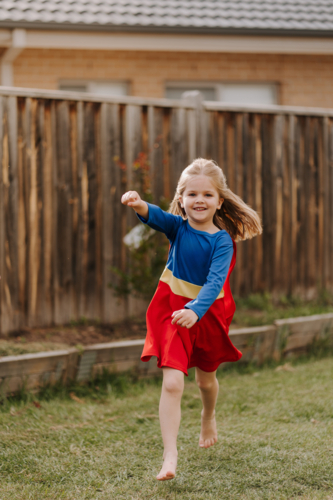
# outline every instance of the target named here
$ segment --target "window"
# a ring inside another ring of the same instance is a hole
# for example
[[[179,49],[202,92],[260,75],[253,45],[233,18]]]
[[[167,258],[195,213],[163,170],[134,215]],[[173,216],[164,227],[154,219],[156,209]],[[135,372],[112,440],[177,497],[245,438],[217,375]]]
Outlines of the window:
[[[229,84],[225,84],[219,85],[218,94],[218,100],[224,102],[238,104],[277,104],[277,92],[275,84],[245,84],[241,83]]]
[[[236,104],[253,105],[278,104],[278,96],[277,85],[273,83],[245,83],[241,82],[229,83],[213,83],[209,84],[199,83],[173,82],[166,85],[165,94],[167,98],[181,99],[182,94],[186,91],[191,91],[196,90],[200,91],[203,95],[204,100],[217,101]]]
[[[181,99],[184,92],[190,91],[199,90],[203,95],[204,100],[213,101],[217,100],[216,90],[214,87],[204,86],[206,87],[194,86],[178,86],[172,87],[166,87],[166,98],[173,99]]]
[[[107,81],[69,81],[61,81],[59,85],[59,90],[79,92],[85,92],[94,93],[99,95],[120,96],[124,95],[128,95],[129,86],[127,82]]]

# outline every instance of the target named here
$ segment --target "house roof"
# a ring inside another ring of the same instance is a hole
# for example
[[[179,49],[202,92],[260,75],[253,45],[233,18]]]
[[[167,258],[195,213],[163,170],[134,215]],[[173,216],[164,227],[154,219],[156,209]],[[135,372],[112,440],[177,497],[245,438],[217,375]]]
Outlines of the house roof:
[[[0,0],[0,27],[51,28],[72,29],[109,30],[210,33],[247,33],[309,35],[324,35],[333,36],[333,0],[116,0]]]

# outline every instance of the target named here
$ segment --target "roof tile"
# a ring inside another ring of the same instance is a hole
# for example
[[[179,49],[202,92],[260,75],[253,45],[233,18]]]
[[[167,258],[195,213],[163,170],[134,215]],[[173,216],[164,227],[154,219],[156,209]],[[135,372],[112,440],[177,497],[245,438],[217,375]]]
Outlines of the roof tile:
[[[191,29],[197,31],[213,29],[222,31],[227,29],[250,30],[273,30],[314,31],[333,32],[333,0],[117,0],[0,0],[0,26],[11,24],[39,25],[44,28],[48,25],[85,26],[102,27],[112,29],[123,27],[134,27],[138,30],[150,27],[184,30]]]

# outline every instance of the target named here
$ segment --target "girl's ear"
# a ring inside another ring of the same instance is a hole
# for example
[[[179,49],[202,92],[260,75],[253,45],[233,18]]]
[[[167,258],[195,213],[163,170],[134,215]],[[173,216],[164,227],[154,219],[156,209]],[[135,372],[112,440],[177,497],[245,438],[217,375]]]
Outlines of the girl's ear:
[[[220,198],[220,202],[217,208],[220,209],[224,201],[224,199],[222,198]]]
[[[184,208],[183,201],[182,195],[181,197],[180,195],[178,200],[180,204],[181,208]]]

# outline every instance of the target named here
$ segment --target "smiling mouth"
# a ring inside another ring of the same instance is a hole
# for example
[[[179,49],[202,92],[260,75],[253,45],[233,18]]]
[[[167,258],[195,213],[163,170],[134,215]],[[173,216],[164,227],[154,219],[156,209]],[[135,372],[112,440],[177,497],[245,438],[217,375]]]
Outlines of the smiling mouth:
[[[202,207],[198,207],[193,209],[196,211],[204,211],[207,209]]]

